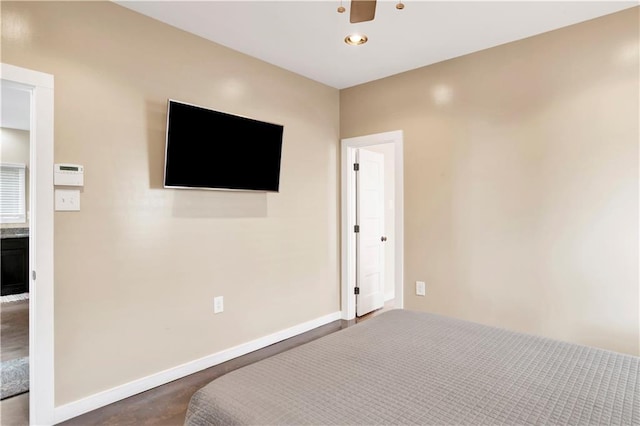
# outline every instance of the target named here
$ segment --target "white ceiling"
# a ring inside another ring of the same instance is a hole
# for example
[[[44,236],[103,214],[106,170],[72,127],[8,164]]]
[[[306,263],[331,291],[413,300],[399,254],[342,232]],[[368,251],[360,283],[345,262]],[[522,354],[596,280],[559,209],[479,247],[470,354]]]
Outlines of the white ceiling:
[[[7,86],[3,84],[1,88],[0,117],[0,127],[7,128],[25,130],[29,130],[30,126],[30,91],[22,90]]]
[[[358,24],[349,24],[349,0],[343,1],[348,11],[342,15],[336,12],[340,0],[324,1],[236,1],[119,1],[118,4],[184,30],[336,88],[342,89],[434,63],[587,20],[637,5],[637,1],[616,2],[574,1],[565,2],[553,1],[524,2],[520,1],[438,1],[405,0],[406,8],[401,11],[396,10],[395,1],[378,0],[375,21]],[[343,40],[346,35],[357,31],[365,33],[370,41],[362,46],[347,46]]]

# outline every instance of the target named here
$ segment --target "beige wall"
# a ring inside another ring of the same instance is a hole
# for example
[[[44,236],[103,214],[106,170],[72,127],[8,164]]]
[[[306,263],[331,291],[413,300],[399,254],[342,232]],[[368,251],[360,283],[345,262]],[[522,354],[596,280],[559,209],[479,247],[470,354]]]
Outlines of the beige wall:
[[[30,146],[29,131],[6,128],[0,128],[0,162],[26,164],[25,177],[25,189],[27,220],[22,223],[10,223],[0,224],[0,228],[23,228],[29,226],[28,220],[29,216],[29,183],[30,161]]]
[[[364,149],[382,154],[384,157],[384,210],[385,234],[387,241],[385,244],[385,267],[384,271],[385,295],[385,299],[392,299],[395,295],[395,214],[394,206],[395,198],[395,144],[381,144],[365,147]]]
[[[340,309],[339,288],[337,146],[339,138],[339,92],[333,89],[145,17],[109,2],[3,3],[2,45],[2,61],[55,75],[55,161],[85,165],[85,180],[79,213],[57,212],[55,218],[55,393],[57,406],[334,312]],[[285,125],[280,193],[270,194],[162,189],[167,97]],[[213,297],[225,297],[225,313],[213,315]]]
[[[639,8],[633,9],[341,91],[341,137],[345,138],[399,129],[404,130],[405,186],[405,306],[410,309],[429,311],[540,335],[639,355],[638,224],[639,65],[638,58]],[[415,280],[427,281],[427,297],[415,296]]]

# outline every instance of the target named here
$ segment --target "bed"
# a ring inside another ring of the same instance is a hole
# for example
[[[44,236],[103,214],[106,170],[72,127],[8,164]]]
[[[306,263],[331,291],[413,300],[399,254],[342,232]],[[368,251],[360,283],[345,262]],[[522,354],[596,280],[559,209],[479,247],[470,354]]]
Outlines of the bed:
[[[351,327],[229,373],[215,380],[194,394],[188,408],[185,424],[191,426],[243,424],[333,425],[356,424],[516,424],[640,425],[640,358],[604,350],[537,337],[427,313],[393,310]]]

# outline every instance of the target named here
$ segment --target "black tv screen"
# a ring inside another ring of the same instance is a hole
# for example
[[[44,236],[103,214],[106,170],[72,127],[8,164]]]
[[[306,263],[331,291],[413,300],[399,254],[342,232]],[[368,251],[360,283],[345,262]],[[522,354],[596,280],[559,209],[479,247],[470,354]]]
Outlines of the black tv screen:
[[[278,191],[280,174],[283,126],[260,121],[171,100],[168,100],[168,107],[164,186],[168,188],[192,188],[233,190]]]

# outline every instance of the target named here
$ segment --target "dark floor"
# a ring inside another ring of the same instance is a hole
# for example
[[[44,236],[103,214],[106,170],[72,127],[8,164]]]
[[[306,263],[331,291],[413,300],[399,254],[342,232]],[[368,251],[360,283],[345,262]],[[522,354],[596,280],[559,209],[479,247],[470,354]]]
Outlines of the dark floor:
[[[29,426],[29,394],[28,392],[0,401],[0,425],[5,426]]]
[[[375,310],[361,317],[357,317],[355,320],[356,323],[360,322],[378,315],[381,313],[385,312],[394,308],[395,301],[392,299],[385,302],[383,308]]]
[[[95,425],[183,425],[189,400],[196,391],[214,379],[226,373],[311,341],[370,318],[392,308],[393,302],[386,302],[385,307],[352,321],[336,321],[283,341],[196,373],[150,390],[133,396],[72,419],[61,424],[82,426]],[[28,399],[21,396],[2,401],[2,411],[0,421],[2,425],[20,426],[28,424],[23,416],[28,410]],[[13,417],[19,415],[23,417]]]
[[[13,302],[4,303],[0,305],[0,322],[1,326],[0,335],[0,357],[2,361],[28,356],[29,352],[29,300],[22,300]]]
[[[0,359],[4,361],[29,355],[29,300],[18,301],[5,303],[0,304]],[[0,402],[0,424],[3,426],[23,426],[28,425],[28,393],[24,393],[10,398],[5,399]]]

